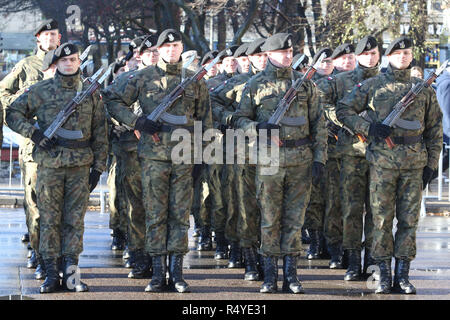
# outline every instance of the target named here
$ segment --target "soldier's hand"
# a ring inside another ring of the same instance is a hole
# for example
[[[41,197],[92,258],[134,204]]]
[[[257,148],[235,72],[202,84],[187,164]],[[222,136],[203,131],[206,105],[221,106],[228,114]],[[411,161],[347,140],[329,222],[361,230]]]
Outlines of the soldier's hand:
[[[37,145],[41,148],[47,151],[51,150],[55,145],[56,144],[55,140],[51,139],[49,139],[39,130],[35,130],[31,137],[31,140]]]
[[[147,117],[143,116],[138,118],[135,125],[135,129],[139,131],[143,131],[148,133],[152,135],[160,131],[162,126],[161,123],[155,122],[146,118]]]
[[[369,136],[370,136],[374,137],[376,141],[380,141],[385,139],[391,134],[392,130],[392,128],[388,126],[378,122],[377,123],[373,123],[370,125],[369,132]]]
[[[94,190],[98,183],[100,177],[102,173],[94,169],[92,169],[89,176],[89,189],[91,193]]]
[[[432,179],[434,171],[430,167],[426,166],[425,166],[423,170],[423,178],[422,176],[423,184],[423,189],[425,189],[427,185]]]
[[[120,137],[121,134],[128,131],[128,129],[124,126],[115,126],[117,125],[113,126],[113,133],[118,137]]]
[[[325,168],[324,164],[320,163],[321,162],[314,161],[312,165],[312,182],[314,185],[318,185],[319,184],[321,179],[325,172]]]
[[[225,135],[226,133],[226,129],[229,129],[229,126],[228,125],[220,124],[219,129],[221,132],[221,133]]]
[[[256,128],[258,131],[264,129],[269,130],[276,129],[280,129],[281,127],[279,125],[271,124],[266,121],[265,121],[257,124]]]

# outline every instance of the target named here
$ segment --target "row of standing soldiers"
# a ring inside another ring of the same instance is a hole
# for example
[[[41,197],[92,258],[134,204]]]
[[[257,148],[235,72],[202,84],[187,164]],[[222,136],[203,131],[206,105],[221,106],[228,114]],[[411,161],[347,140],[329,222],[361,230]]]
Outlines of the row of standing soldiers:
[[[192,212],[201,234],[197,250],[212,250],[211,230],[215,230],[216,259],[229,259],[229,267],[245,266],[244,280],[264,280],[260,292],[277,292],[278,258],[283,257],[283,292],[301,293],[305,291],[297,277],[297,260],[301,252],[302,227],[311,236],[307,259],[319,259],[327,251],[330,254],[330,268],[347,268],[345,280],[360,280],[369,265],[376,264],[380,270],[380,281],[376,293],[389,293],[392,286],[391,257],[395,257],[394,290],[414,294],[415,289],[408,279],[410,261],[416,256],[415,236],[420,211],[421,189],[428,183],[437,165],[442,141],[442,115],[432,89],[425,89],[402,116],[404,122],[420,123],[414,128],[390,127],[380,124],[392,107],[419,79],[410,77],[412,42],[407,38],[395,39],[385,53],[390,63],[384,72],[380,72],[380,50],[375,38],[369,36],[362,38],[355,49],[351,44],[343,44],[333,51],[325,47],[314,56],[313,65],[324,52],[326,57],[312,81],[305,81],[285,116],[303,120],[301,124],[280,127],[267,121],[277,107],[278,102],[296,79],[306,72],[308,61],[300,61],[295,71],[291,68],[293,59],[291,34],[278,34],[219,52],[208,52],[200,63],[203,67],[220,54],[224,72],[215,76],[216,68],[210,68],[206,79],[190,85],[169,110],[171,114],[187,116],[188,124],[182,127],[192,133],[194,121],[202,121],[203,131],[214,126],[226,137],[230,129],[243,129],[250,135],[259,136],[263,130],[278,130],[281,143],[276,174],[264,175],[264,164],[209,164],[176,163],[170,158],[177,141],[171,141],[171,135],[177,127],[146,118],[170,91],[195,71],[183,68],[180,57],[183,51],[181,36],[175,29],[135,40],[131,51],[140,58],[138,71],[122,59],[114,65],[115,81],[102,92],[103,101],[95,94],[77,110],[62,128],[69,131],[82,131],[84,137],[69,141],[60,137],[56,141],[47,139],[42,134],[67,100],[84,87],[79,72],[69,59],[78,54],[70,43],[61,46],[52,53],[49,65],[56,65],[56,76],[28,87],[42,78],[42,58],[51,46],[44,47],[42,34],[56,30],[55,21],[48,22],[36,34],[40,45],[37,54],[15,68],[1,84],[2,103],[6,111],[6,124],[31,141],[33,161],[24,161],[25,187],[33,188],[33,177],[28,172],[35,172],[34,189],[25,198],[30,240],[42,267],[38,278],[45,278],[40,292],[54,292],[59,286],[58,270],[63,269],[63,285],[68,277],[67,267],[77,265],[82,248],[83,220],[89,196],[106,166],[108,139],[115,158],[117,193],[125,193],[126,222],[110,223],[114,230],[114,246],[120,247],[127,233],[128,261],[133,267],[130,278],[152,277],[145,291],[158,292],[169,288],[182,293],[190,290],[182,275],[183,257],[188,251],[189,214]],[[392,150],[383,141],[391,135],[396,145]],[[72,290],[87,291],[87,286],[80,281]],[[398,220],[395,240],[392,237],[393,219]],[[208,185],[209,196],[204,202],[202,187]],[[364,270],[361,269],[361,254],[364,247]],[[57,157],[50,157],[48,150],[56,151]],[[357,134],[366,137],[365,142],[358,140]],[[36,167],[27,171],[27,162]],[[107,137],[107,118],[111,134]],[[159,138],[157,143],[152,138],[156,134]]]

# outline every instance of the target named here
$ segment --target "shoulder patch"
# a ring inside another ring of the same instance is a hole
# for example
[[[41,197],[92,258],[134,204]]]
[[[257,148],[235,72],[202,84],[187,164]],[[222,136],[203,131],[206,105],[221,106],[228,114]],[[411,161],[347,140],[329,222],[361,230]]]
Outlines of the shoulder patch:
[[[329,76],[327,79],[331,81],[332,79],[333,81],[333,77]]]
[[[28,88],[25,89],[25,92],[29,92],[30,90],[29,86]]]
[[[358,88],[362,86],[362,83],[361,82],[356,85]]]
[[[131,79],[135,77],[135,75],[133,74],[131,75],[130,75],[128,79]]]

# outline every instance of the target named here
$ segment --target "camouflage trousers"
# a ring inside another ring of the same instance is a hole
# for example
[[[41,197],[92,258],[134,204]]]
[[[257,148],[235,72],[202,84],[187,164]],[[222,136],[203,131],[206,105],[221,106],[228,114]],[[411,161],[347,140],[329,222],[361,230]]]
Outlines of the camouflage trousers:
[[[40,223],[40,238],[39,251],[44,259],[53,259],[62,256],[70,256],[78,258],[83,249],[84,219],[88,204],[89,196],[89,166],[62,168],[50,168],[39,166],[37,177],[37,205],[41,214]]]
[[[319,185],[311,185],[311,194],[310,199],[305,215],[305,225],[306,229],[311,230],[317,230],[322,232],[324,227],[325,203],[325,196],[324,196],[326,181],[326,174],[321,179]]]
[[[362,238],[364,232],[364,246],[370,250],[372,243],[372,234],[373,230],[372,211],[370,205],[369,179],[370,175],[369,167],[369,163],[364,157],[344,156],[341,161],[340,184],[341,184],[341,201],[343,216],[343,249],[353,249],[361,251],[362,247]]]
[[[193,196],[192,179],[192,173],[193,165],[181,164],[175,164],[169,161],[164,161],[152,160],[141,158],[143,195],[143,201],[146,213],[146,250],[150,255],[185,254],[189,251],[188,244],[189,215],[191,210]]]
[[[225,209],[225,236],[228,241],[233,242],[239,241],[239,238],[237,230],[237,226],[238,216],[236,208],[235,185],[236,185],[234,165],[232,164],[226,164],[223,166],[222,177],[222,187],[223,201]]]
[[[193,177],[193,199],[191,211],[196,225],[202,228],[211,226],[211,212],[209,206],[204,197],[205,186],[208,182],[208,170],[206,166],[202,164],[200,173],[197,176]]]
[[[340,158],[329,158],[326,164],[326,168],[325,200],[324,230],[323,230],[327,245],[332,246],[342,246],[343,227],[343,223],[341,206],[340,195]]]
[[[142,181],[141,168],[138,156],[136,151],[122,151],[119,163],[120,164],[118,177],[121,181],[121,185],[125,194],[127,207],[128,241],[127,241],[129,250],[135,251],[136,249],[145,249],[145,210],[142,198],[143,194],[142,187]]]
[[[278,173],[271,175],[261,175],[261,167],[258,166],[256,176],[257,194],[257,198],[261,211],[261,242],[260,253],[266,256],[300,255],[302,250],[301,233],[306,209],[310,199],[311,185],[311,163],[303,166],[279,167]]]
[[[238,233],[238,237],[240,240],[240,246],[244,248],[259,247],[260,239],[261,213],[256,200],[256,185],[255,181],[256,177],[256,165],[240,165],[236,164],[234,168],[235,170],[235,182],[236,180],[235,189],[237,218]]]
[[[37,204],[36,186],[37,180],[37,163],[33,162],[22,162],[21,166],[24,188],[24,209],[26,217],[26,223],[29,234],[30,240],[30,244],[33,249],[38,252],[39,250],[39,242],[40,220],[40,216]]]
[[[423,169],[402,170],[381,168],[377,166],[370,165],[370,201],[372,209],[374,229],[373,232],[372,255],[375,260],[385,260],[393,257],[402,259],[413,260],[416,254],[416,234],[420,212],[422,196],[422,179]],[[393,221],[395,217],[397,220],[397,230],[393,236]]]
[[[212,164],[207,166],[208,174],[208,185],[209,193],[205,201],[206,203],[206,210],[204,210],[209,212],[208,218],[212,221],[212,226],[216,233],[225,233],[225,226],[226,218],[223,200],[222,197],[221,176],[221,172],[223,169],[223,165],[219,164]]]
[[[127,204],[126,197],[123,186],[121,177],[119,173],[121,160],[118,155],[113,155],[110,161],[109,172],[107,182],[109,193],[108,203],[109,207],[110,215],[109,228],[113,230],[118,229],[124,233],[126,233],[128,228],[127,217]]]

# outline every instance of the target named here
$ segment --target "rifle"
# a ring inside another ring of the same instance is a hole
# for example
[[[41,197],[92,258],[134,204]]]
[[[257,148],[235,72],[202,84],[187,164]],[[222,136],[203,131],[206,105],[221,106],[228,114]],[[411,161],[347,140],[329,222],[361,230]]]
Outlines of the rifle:
[[[296,80],[278,103],[274,113],[269,119],[267,123],[278,125],[281,123],[288,126],[295,126],[302,125],[306,123],[306,119],[303,117],[288,118],[284,116],[287,111],[295,98],[301,86],[306,80],[310,80],[313,76],[317,69],[319,64],[324,60],[327,54],[323,53],[322,54],[314,65],[310,66],[304,75]],[[283,143],[274,137],[273,137],[276,142],[280,147]]]
[[[70,116],[75,112],[77,108],[84,100],[92,95],[96,91],[109,75],[111,72],[111,66],[103,75],[99,80],[97,80],[104,68],[99,69],[91,78],[92,82],[89,87],[85,90],[77,93],[77,95],[70,101],[69,101],[59,113],[50,125],[44,132],[44,136],[49,139],[52,139],[60,128],[61,128]],[[49,153],[53,157],[57,156],[52,152]]]
[[[181,97],[187,86],[194,82],[199,82],[213,66],[219,61],[220,57],[218,56],[205,67],[201,67],[194,75],[188,78],[182,80],[182,82],[175,87],[169,94],[164,97],[162,101],[146,118],[155,122],[161,120],[167,123],[175,125],[183,125],[187,124],[187,120],[186,116],[179,116],[168,114],[166,111]],[[159,142],[160,140],[156,132],[152,137],[154,142]]]
[[[414,85],[406,95],[395,105],[393,109],[390,113],[385,119],[382,124],[392,127],[397,124],[400,119],[400,117],[406,110],[414,101],[417,96],[425,87],[429,87],[434,81],[444,70],[447,66],[450,60],[446,60],[436,71],[431,73],[425,81],[422,81]],[[395,145],[390,137],[387,137],[385,140],[391,150]]]

